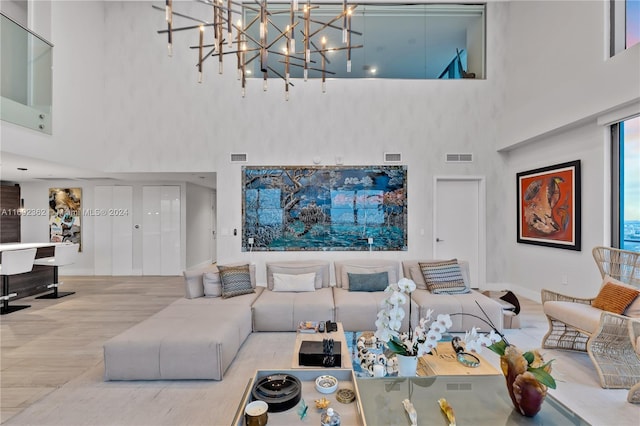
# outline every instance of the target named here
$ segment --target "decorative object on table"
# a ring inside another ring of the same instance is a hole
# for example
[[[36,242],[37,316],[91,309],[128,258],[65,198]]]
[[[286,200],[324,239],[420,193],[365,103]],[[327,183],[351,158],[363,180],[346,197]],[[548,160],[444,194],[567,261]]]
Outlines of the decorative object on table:
[[[324,394],[328,394],[332,393],[336,391],[338,386],[338,380],[334,376],[328,375],[322,375],[316,378],[315,385],[317,391]]]
[[[377,313],[375,336],[387,345],[390,350],[396,354],[399,370],[399,375],[415,375],[418,356],[429,354],[436,348],[438,341],[442,339],[442,334],[453,325],[449,315],[441,314],[429,326],[428,323],[431,319],[432,310],[428,310],[426,317],[420,319],[417,327],[413,330],[411,322],[411,294],[416,288],[415,282],[406,278],[402,278],[395,284],[390,284],[384,291],[390,294],[383,302],[383,308]],[[409,322],[408,333],[401,333],[400,330],[405,313],[403,306],[409,300]],[[400,374],[400,364],[408,360],[401,357],[411,357],[413,371],[403,369]]]
[[[407,166],[373,165],[369,166],[242,166],[242,206],[243,218],[242,251],[406,251],[408,238],[407,223]]]
[[[517,207],[518,215],[517,242],[581,251],[581,185],[580,160],[576,160],[533,170],[517,173]]]
[[[357,333],[353,332],[353,342],[352,346],[353,356],[353,366],[354,370],[358,375],[366,377],[369,376],[380,377],[396,375],[398,371],[396,358],[382,342],[378,340],[374,333],[368,332]]]
[[[323,341],[302,341],[300,347],[298,358],[299,364],[303,366],[328,367],[336,367],[340,368],[342,363],[342,345],[340,341],[335,341],[332,339],[323,339]]]
[[[355,399],[355,394],[353,390],[349,389],[346,389],[342,388],[344,389],[339,389],[336,394],[336,400],[341,403],[346,404],[353,402]]]
[[[297,331],[300,333],[315,333],[319,331],[319,327],[320,323],[316,321],[301,321],[298,326]]]
[[[302,386],[300,381],[297,377],[287,374],[275,374],[263,377],[256,382],[251,392],[252,397],[256,400],[260,400],[268,403],[268,412],[281,412],[292,408],[298,404],[301,398]]]
[[[317,409],[326,409],[330,404],[332,402],[325,397],[321,397],[323,398],[317,399],[315,400],[315,404]]]
[[[49,216],[50,242],[60,243],[61,242],[67,242],[79,244],[79,251],[82,252],[81,231],[82,203],[82,188],[49,188]]]
[[[247,426],[266,426],[268,419],[268,405],[266,402],[259,400],[253,401],[246,405],[245,410],[245,420]]]
[[[300,420],[303,420],[306,416],[308,412],[308,408],[309,408],[304,399],[301,399],[299,404],[297,412],[299,417],[300,417]]]
[[[411,421],[411,426],[417,426],[417,413],[414,406],[410,401],[409,399],[404,399],[402,402],[403,406],[409,417],[410,423]]]
[[[456,426],[455,414],[453,409],[446,400],[445,398],[441,398],[437,401],[441,409],[441,410],[446,417],[449,425],[447,426]]]
[[[329,407],[322,413],[321,417],[320,426],[340,426],[340,416],[334,409]]]
[[[480,361],[478,357],[465,351],[465,348],[461,344],[461,338],[456,336],[452,339],[451,343],[454,350],[456,354],[456,359],[463,365],[467,367],[474,368],[478,367],[480,365]]]
[[[475,327],[464,335],[465,347],[467,352],[480,352],[484,346],[500,356],[501,367],[510,397],[516,409],[524,416],[533,417],[539,412],[547,392],[547,387],[555,389],[556,385],[555,381],[551,375],[551,361],[545,362],[542,356],[538,350],[524,352],[509,343],[501,333],[497,332],[494,326],[484,319],[480,318],[493,328],[488,335],[479,333]]]

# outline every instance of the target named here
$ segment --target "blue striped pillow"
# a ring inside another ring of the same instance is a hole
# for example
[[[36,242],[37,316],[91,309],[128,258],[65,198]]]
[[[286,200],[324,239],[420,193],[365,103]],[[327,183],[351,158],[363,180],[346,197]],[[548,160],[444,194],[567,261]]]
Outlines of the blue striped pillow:
[[[420,268],[424,277],[428,290],[433,293],[437,294],[441,293],[454,294],[466,293],[470,290],[466,288],[460,267],[456,259],[444,261],[437,261],[425,263],[419,263]]]

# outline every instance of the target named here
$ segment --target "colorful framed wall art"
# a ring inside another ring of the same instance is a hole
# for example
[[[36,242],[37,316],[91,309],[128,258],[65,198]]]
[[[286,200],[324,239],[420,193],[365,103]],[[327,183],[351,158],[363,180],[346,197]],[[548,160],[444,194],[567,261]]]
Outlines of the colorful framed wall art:
[[[580,160],[569,162],[517,173],[517,242],[580,251],[581,247],[581,185]]]
[[[242,170],[243,251],[365,251],[407,251],[407,166],[244,166]]]
[[[82,188],[49,188],[49,220],[50,242],[68,242],[80,244],[79,250],[82,251],[81,236],[82,191]]]

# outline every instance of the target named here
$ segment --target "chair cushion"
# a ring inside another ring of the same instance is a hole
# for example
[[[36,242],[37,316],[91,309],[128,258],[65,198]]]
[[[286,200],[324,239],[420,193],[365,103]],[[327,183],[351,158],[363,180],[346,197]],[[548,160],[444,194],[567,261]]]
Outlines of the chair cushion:
[[[543,310],[545,314],[553,318],[580,330],[587,332],[591,334],[595,333],[599,326],[602,310],[587,304],[578,303],[567,301],[548,301],[543,304]]]
[[[618,314],[622,314],[640,293],[640,291],[632,287],[620,285],[612,281],[610,277],[601,288],[598,294],[592,303],[593,307]]]
[[[349,285],[348,291],[363,291],[367,292],[378,291],[384,291],[389,284],[388,271],[383,272],[361,274],[351,273],[347,273]]]

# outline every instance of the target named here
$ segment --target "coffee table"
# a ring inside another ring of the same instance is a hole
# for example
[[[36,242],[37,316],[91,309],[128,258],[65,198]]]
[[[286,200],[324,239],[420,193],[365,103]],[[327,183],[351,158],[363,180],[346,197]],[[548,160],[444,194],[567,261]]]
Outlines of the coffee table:
[[[437,401],[444,397],[453,408],[458,425],[490,426],[501,425],[590,425],[586,421],[548,394],[539,413],[532,418],[525,417],[515,410],[508,394],[504,378],[499,375],[452,375],[454,376],[365,378],[356,377],[356,383],[362,408],[365,424],[369,426],[397,424],[410,424],[401,401],[407,398],[413,403],[418,415],[418,425],[448,425]]]
[[[292,361],[292,368],[319,368],[316,366],[305,366],[299,364],[299,353],[302,341],[323,341],[323,339],[328,339],[332,338],[336,343],[340,341],[341,349],[341,368],[351,368],[351,360],[343,327],[341,322],[337,322],[337,331],[333,332],[302,333],[297,332]]]

